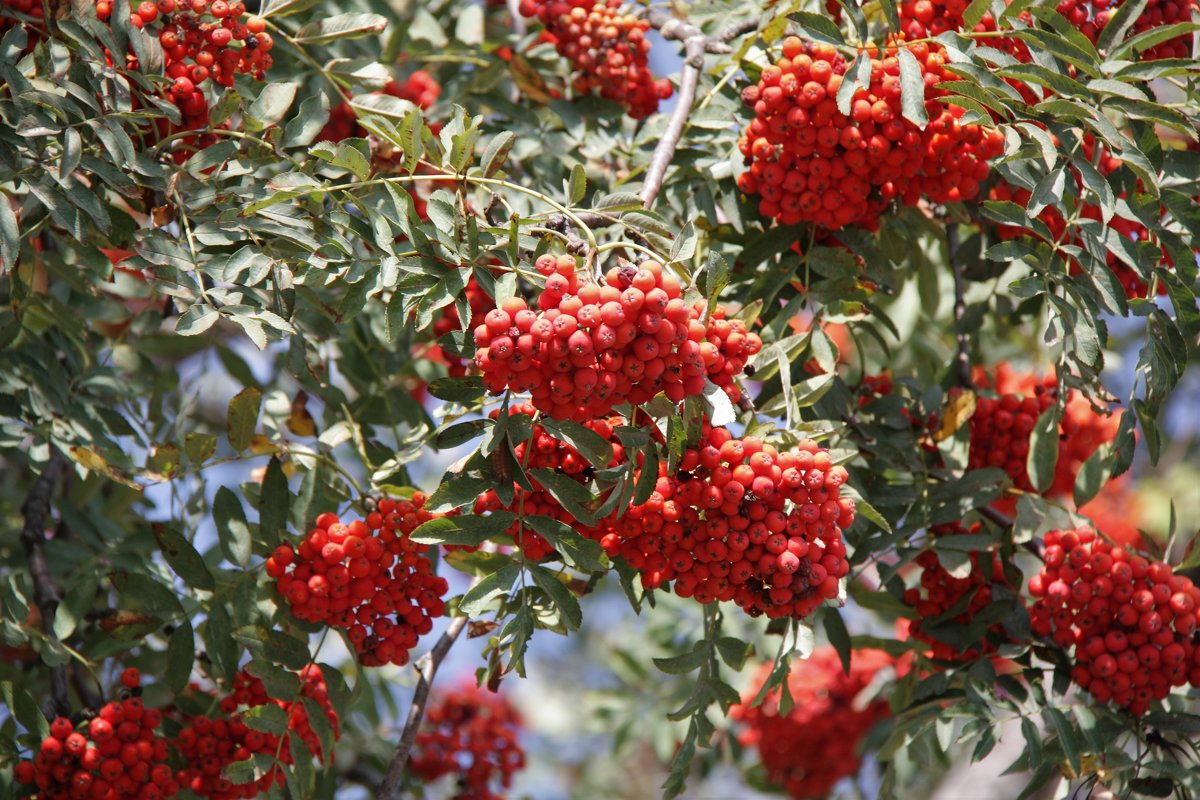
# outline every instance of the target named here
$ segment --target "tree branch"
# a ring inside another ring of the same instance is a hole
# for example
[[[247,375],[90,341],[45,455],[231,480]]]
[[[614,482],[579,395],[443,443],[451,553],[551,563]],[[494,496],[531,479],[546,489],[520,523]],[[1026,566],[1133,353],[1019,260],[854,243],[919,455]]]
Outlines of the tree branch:
[[[962,327],[965,314],[965,283],[961,261],[957,256],[960,246],[957,229],[953,223],[947,226],[948,257],[953,270],[955,299],[954,304],[954,314],[955,324],[957,381],[960,386],[969,387],[973,385],[967,333]]]
[[[21,538],[28,562],[34,593],[34,601],[39,611],[44,635],[51,644],[58,643],[52,624],[60,598],[52,578],[45,552],[45,525],[50,509],[53,492],[65,465],[65,460],[59,451],[52,446],[49,459],[20,508],[24,521]],[[65,665],[50,668],[50,694],[54,715],[67,716],[71,713],[68,677]]]
[[[646,16],[652,27],[657,28],[664,39],[684,42],[684,62],[677,101],[663,135],[652,153],[640,195],[645,208],[652,206],[661,188],[667,170],[673,158],[694,103],[700,75],[704,65],[704,53],[728,53],[731,49],[728,43],[738,36],[758,28],[757,20],[745,20],[730,26],[713,36],[706,35],[696,26],[674,16],[662,9],[650,9]]]
[[[389,765],[386,776],[376,795],[376,800],[400,800],[402,781],[416,736],[424,716],[434,678],[440,665],[468,622],[468,617],[455,617],[447,629],[433,647],[418,663],[419,679],[407,719],[395,752]]]

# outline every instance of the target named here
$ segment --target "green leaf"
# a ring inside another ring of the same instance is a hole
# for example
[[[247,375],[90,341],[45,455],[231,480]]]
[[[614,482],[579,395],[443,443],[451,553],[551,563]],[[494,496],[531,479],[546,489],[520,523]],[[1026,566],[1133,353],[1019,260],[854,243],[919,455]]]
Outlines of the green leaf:
[[[369,13],[344,13],[307,23],[293,38],[297,44],[324,44],[335,41],[353,39],[382,33],[387,27],[387,19],[379,14]]]
[[[1031,434],[1029,453],[1027,457],[1027,468],[1030,482],[1039,493],[1048,490],[1053,479],[1059,451],[1059,439],[1060,407],[1056,404],[1046,409],[1039,417]]]
[[[525,524],[542,536],[561,554],[568,565],[589,572],[605,572],[608,567],[603,550],[599,543],[585,537],[560,520],[540,515],[532,515],[524,519]]]
[[[108,576],[115,589],[125,598],[132,601],[135,605],[151,613],[158,612],[175,613],[183,610],[178,597],[167,587],[145,574],[123,571],[111,571]]]
[[[269,17],[273,16],[278,17],[303,12],[317,5],[321,0],[272,0],[264,6],[260,16]]]
[[[280,664],[292,670],[302,670],[310,661],[310,652],[307,643],[299,640],[281,631],[268,629],[257,626],[244,626],[232,632],[234,639],[252,650],[260,653],[271,662]]]
[[[572,446],[590,465],[597,469],[603,469],[608,467],[613,457],[612,447],[610,443],[594,431],[576,422],[568,420],[561,421],[550,419],[544,419],[540,423],[549,435]]]
[[[1060,709],[1050,707],[1043,710],[1044,715],[1050,725],[1058,735],[1058,740],[1073,770],[1078,774],[1080,770],[1080,760],[1079,743],[1076,737],[1076,732]]]
[[[204,333],[221,318],[219,312],[213,307],[204,303],[195,303],[186,310],[177,320],[175,330],[176,334],[183,336],[194,336]]]
[[[555,573],[539,565],[530,565],[529,570],[535,582],[549,597],[557,609],[568,629],[577,630],[582,622],[582,614],[578,599],[572,591],[559,579]]]
[[[691,650],[686,653],[677,656],[652,659],[656,667],[665,674],[678,675],[690,673],[700,668],[711,656],[711,645],[706,641],[697,641]]]
[[[194,631],[190,621],[185,618],[171,634],[168,641],[164,679],[168,688],[177,693],[187,687],[195,660],[195,650]]]
[[[42,713],[33,697],[24,688],[16,686],[10,682],[6,681],[0,684],[0,692],[3,696],[6,706],[12,710],[12,715],[25,730],[36,735],[38,739],[42,740],[50,736],[49,720]]]
[[[841,31],[831,18],[825,15],[808,12],[795,12],[787,16],[800,28],[801,34],[816,41],[837,45],[845,45],[845,40]]]
[[[250,531],[241,502],[235,493],[227,487],[221,486],[214,497],[212,511],[219,542],[225,555],[233,562],[243,567],[248,565],[252,551],[252,541]]]
[[[230,443],[237,452],[243,452],[249,447],[256,427],[262,396],[261,391],[256,388],[249,387],[244,389],[234,396],[229,403],[227,415],[227,436]]]
[[[175,529],[158,522],[152,524],[153,532],[165,559],[175,573],[186,583],[193,588],[208,591],[215,589],[215,581],[203,559],[191,543]]]
[[[286,533],[287,523],[290,513],[291,494],[288,488],[288,482],[278,458],[273,456],[267,468],[262,484],[259,507],[259,529],[263,542],[269,547],[274,547],[282,542],[282,534]]]
[[[595,525],[596,521],[591,511],[584,505],[593,499],[589,491],[581,484],[548,468],[538,468],[530,471],[530,475],[534,478],[579,522],[586,525]]]
[[[279,736],[287,732],[289,723],[288,714],[280,706],[268,703],[264,705],[253,707],[242,713],[242,719],[249,728],[259,731]],[[324,716],[323,712],[320,716]]]
[[[751,656],[756,652],[753,644],[731,636],[717,638],[715,642],[716,649],[720,657],[728,666],[736,671],[740,671]]]
[[[496,511],[487,516],[464,515],[453,517],[444,517],[427,521],[418,527],[410,536],[413,541],[425,544],[443,544],[477,546],[491,538],[504,532],[516,519],[516,515],[507,511]]]
[[[20,244],[20,236],[18,220],[12,209],[9,197],[6,193],[0,192],[0,261],[8,268],[18,263]]]
[[[304,147],[313,143],[318,135],[327,123],[330,115],[330,107],[328,97],[323,93],[319,93],[307,98],[301,103],[298,113],[285,125],[283,144],[287,147]]]
[[[475,376],[460,378],[439,378],[430,383],[427,390],[433,396],[439,399],[455,402],[467,403],[476,400],[484,394],[482,378]]]
[[[483,154],[481,162],[481,171],[485,177],[491,177],[502,170],[505,162],[516,140],[515,134],[511,131],[503,131],[491,139]]]
[[[587,189],[587,183],[586,172],[584,168],[581,164],[575,164],[571,170],[568,185],[568,202],[572,205],[576,205],[582,200],[586,193]]]
[[[922,130],[928,125],[928,118],[925,106],[925,95],[926,89],[922,71],[915,58],[907,47],[899,47],[898,54],[900,76],[902,116]]]
[[[214,454],[217,442],[217,437],[210,434],[191,432],[186,435],[184,450],[190,462],[194,465],[200,465]]]
[[[205,645],[205,652],[209,658],[217,677],[231,679],[238,668],[238,658],[240,651],[233,637],[232,621],[224,604],[215,604],[209,611],[207,620],[204,624],[202,638]]]
[[[294,82],[270,82],[265,85],[262,91],[247,111],[246,127],[253,133],[279,123],[286,114],[295,98],[299,84]]]
[[[851,665],[852,649],[850,636],[838,609],[825,606],[822,610],[822,618],[826,635],[830,644],[836,651],[841,661],[844,673],[849,674]]]
[[[521,567],[513,562],[508,566],[486,577],[466,592],[459,605],[461,610],[469,616],[478,615],[495,598],[502,595],[506,595],[521,574]]]

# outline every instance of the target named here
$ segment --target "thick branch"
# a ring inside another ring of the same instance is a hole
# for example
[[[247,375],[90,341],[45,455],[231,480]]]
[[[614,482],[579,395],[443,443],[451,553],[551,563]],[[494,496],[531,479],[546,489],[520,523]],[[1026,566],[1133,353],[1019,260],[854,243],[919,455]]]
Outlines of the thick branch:
[[[714,36],[707,36],[696,26],[674,16],[662,9],[650,9],[646,17],[652,27],[658,29],[664,39],[684,42],[684,62],[677,101],[663,135],[652,153],[640,195],[644,206],[650,208],[661,189],[666,172],[673,158],[694,103],[705,53],[730,53],[728,42],[740,35],[757,29],[757,20],[746,20],[728,27]]]
[[[386,776],[376,795],[376,800],[398,800],[401,796],[402,781],[416,736],[423,719],[433,681],[442,662],[468,622],[468,617],[455,617],[434,646],[418,663],[419,679],[407,719],[394,755],[388,767]]]
[[[43,633],[51,644],[58,642],[53,627],[54,616],[60,600],[52,578],[45,552],[45,533],[53,492],[65,465],[63,457],[59,451],[52,447],[50,457],[44,469],[35,482],[21,508],[24,521],[21,538],[28,561],[34,593],[34,601],[40,613]],[[63,665],[50,669],[50,687],[54,713],[63,716],[69,715],[71,710],[67,670]]]
[[[954,279],[954,314],[955,324],[957,381],[960,386],[968,387],[972,385],[971,365],[968,351],[969,344],[967,334],[963,327],[963,321],[965,314],[965,283],[962,263],[958,257],[959,245],[957,228],[952,224],[947,227],[948,256],[952,267]]]

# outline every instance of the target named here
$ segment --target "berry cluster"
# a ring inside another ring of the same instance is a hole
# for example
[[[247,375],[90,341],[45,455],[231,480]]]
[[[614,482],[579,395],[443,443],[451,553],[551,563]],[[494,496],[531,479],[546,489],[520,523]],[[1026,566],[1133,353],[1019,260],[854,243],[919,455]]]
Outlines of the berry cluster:
[[[627,265],[611,269],[600,286],[578,271],[574,257],[544,254],[537,259],[535,267],[547,280],[537,302],[541,313],[531,310],[519,296],[488,312],[474,329],[475,363],[483,374],[485,388],[496,395],[506,390],[531,393],[533,406],[552,417],[583,422],[610,415],[620,403],[642,404],[662,391],[673,403],[704,392],[706,378],[722,388],[735,403],[742,395],[735,381],[750,356],[761,350],[762,340],[741,321],[726,319],[722,310],[715,308],[704,323],[704,302],[690,303],[683,298],[680,281],[658,263],[650,260],[637,267]]]
[[[441,86],[431,74],[423,70],[417,70],[412,73],[402,82],[390,80],[380,94],[396,97],[413,103],[422,109],[429,109],[441,95]],[[349,102],[343,102],[331,109],[328,121],[317,137],[317,141],[339,142],[350,137],[366,137],[366,131],[357,124],[357,115]]]
[[[141,680],[139,671],[130,667],[121,675],[126,697],[106,704],[95,716],[77,726],[65,718],[55,718],[50,727],[50,736],[43,740],[35,758],[17,763],[14,774],[17,783],[36,786],[38,799],[45,800],[158,800],[176,796],[181,786],[167,761],[169,751],[166,740],[154,733],[162,721],[161,711],[145,708],[139,697]]]
[[[770,691],[760,706],[753,706],[752,701],[769,678],[773,664],[763,664],[752,677],[740,704],[731,709],[730,717],[745,725],[738,738],[743,745],[756,747],[770,782],[782,788],[792,798],[825,798],[840,780],[856,773],[861,763],[860,744],[872,727],[890,714],[887,699],[875,698],[863,704],[859,697],[882,669],[895,666],[895,660],[883,651],[867,649],[853,651],[849,674],[845,673],[835,649],[826,646],[815,651],[809,658],[793,662],[787,681],[794,705],[786,715],[779,710],[780,690]]]
[[[971,570],[967,576],[957,579],[941,565],[934,550],[925,550],[915,560],[921,569],[918,586],[905,589],[904,603],[917,610],[918,619],[911,624],[909,632],[912,637],[930,646],[932,657],[944,660],[967,661],[995,651],[995,642],[1009,639],[1003,625],[997,622],[988,629],[989,637],[982,639],[981,649],[971,648],[961,651],[952,645],[937,638],[923,627],[933,618],[941,617],[957,607],[960,611],[944,621],[964,628],[994,602],[992,587],[996,585],[1010,586],[1003,569],[1004,563],[998,553],[970,552]],[[931,527],[929,532],[934,538],[979,532],[978,524],[967,529],[958,523]]]
[[[1200,651],[1193,638],[1200,619],[1200,591],[1188,578],[1174,574],[1170,565],[1148,559],[1099,538],[1093,530],[1085,527],[1072,531],[1051,531],[1045,535],[1044,568],[1029,581],[1029,591],[1037,599],[1031,609],[1032,630],[1040,637],[1051,637],[1057,646],[1074,650],[1073,681],[1088,691],[1100,703],[1112,701],[1138,715],[1146,713],[1154,701],[1165,698],[1172,687],[1189,684],[1200,688]]]
[[[299,696],[289,702],[270,697],[262,681],[244,670],[235,677],[233,691],[219,702],[220,715],[187,718],[174,744],[188,765],[180,772],[180,782],[196,796],[213,800],[236,800],[240,798],[254,798],[285,782],[285,775],[278,765],[274,765],[252,782],[235,784],[223,775],[231,763],[246,760],[257,754],[276,757],[285,765],[293,762],[292,750],[286,739],[293,734],[299,737],[311,753],[324,763],[333,756],[323,752],[319,738],[313,729],[303,698],[308,698],[324,711],[328,726],[336,740],[339,732],[339,720],[329,701],[326,685],[319,669],[312,665],[300,673],[301,684]],[[244,710],[274,704],[285,712],[288,720],[287,733],[283,737],[251,728],[243,721]]]
[[[543,468],[555,471],[585,485],[591,482],[596,468],[615,466],[625,461],[624,449],[613,434],[614,428],[623,423],[619,417],[608,420],[598,419],[587,422],[584,426],[611,443],[613,450],[613,459],[608,465],[592,465],[571,446],[553,437],[540,425],[534,424],[529,449],[524,441],[513,448],[514,458],[528,470]],[[480,515],[499,510],[521,511],[521,517],[505,531],[521,548],[526,557],[532,561],[539,561],[554,552],[553,546],[520,519],[536,515],[551,517],[578,528],[581,524],[530,474],[533,492],[526,491],[514,482],[514,501],[506,507],[493,489],[479,496],[474,506],[474,514]],[[533,417],[537,411],[530,403],[509,406],[509,414],[525,414]],[[490,414],[494,420],[500,412],[498,408]]]
[[[559,55],[570,60],[574,69],[572,80],[575,91],[582,95],[596,91],[603,97],[626,106],[631,117],[639,119],[653,114],[662,100],[670,97],[673,91],[669,80],[655,78],[648,66],[649,41],[645,36],[650,27],[648,21],[621,11],[622,0],[520,0],[520,14],[536,18],[544,25],[543,40],[554,44]]]
[[[835,47],[788,37],[783,44],[783,57],[763,70],[757,84],[746,88],[741,97],[755,112],[738,145],[749,169],[737,179],[741,191],[759,195],[759,212],[789,226],[808,221],[834,230],[852,224],[874,229],[880,214],[893,199],[913,207],[924,197],[940,203],[974,198],[989,170],[986,161],[1002,153],[1003,134],[974,124],[959,125],[963,109],[937,99],[946,93],[931,87],[946,79],[944,54],[921,43],[908,46],[925,79],[925,106],[930,123],[922,130],[902,117],[898,51],[894,46],[881,53],[872,48],[870,87],[856,89],[849,116],[839,113],[835,99],[848,65]]]
[[[365,666],[408,663],[408,651],[416,645],[419,636],[432,630],[432,619],[445,613],[443,597],[448,590],[448,582],[435,574],[433,562],[425,556],[428,546],[415,543],[408,537],[419,525],[435,516],[423,508],[425,497],[418,492],[411,501],[384,499],[366,519],[343,524],[336,514],[326,513],[318,516],[314,527],[297,547],[282,544],[266,562],[267,574],[276,579],[280,594],[287,600],[295,617],[325,624],[345,630]]]
[[[1026,470],[1031,433],[1039,416],[1057,401],[1057,382],[1052,374],[1040,379],[1031,374],[1015,372],[1005,364],[1000,364],[991,378],[980,373],[976,375],[977,385],[994,387],[998,397],[978,397],[975,411],[970,421],[971,436],[969,468],[998,467],[1007,471],[1017,489],[1029,492],[1034,491]],[[1068,496],[1072,493],[1077,474],[1085,461],[1101,444],[1114,439],[1119,422],[1116,415],[1099,415],[1082,396],[1072,393],[1068,396],[1060,426],[1059,454],[1052,483],[1045,493],[1049,496]]]
[[[414,775],[429,783],[451,774],[457,777],[457,791],[451,796],[455,800],[501,800],[499,790],[509,788],[515,773],[525,765],[525,755],[518,741],[521,722],[519,714],[504,697],[469,684],[436,697],[428,709],[424,726],[415,739],[410,766]]]
[[[1070,22],[1095,45],[1121,0],[1060,0],[1056,10]],[[1149,0],[1146,6],[1135,18],[1127,36],[1134,36],[1150,30],[1174,24],[1191,22],[1194,15],[1200,7],[1195,0]],[[1192,56],[1191,34],[1187,33],[1159,43],[1141,53],[1141,58],[1145,60],[1172,58],[1188,59]]]
[[[969,0],[904,0],[898,10],[903,34],[911,41],[934,37],[951,30],[958,31],[963,29],[964,25],[963,15],[969,5]],[[992,14],[987,11],[973,29],[976,32],[996,31],[996,23]]]
[[[726,429],[705,425],[699,443],[684,452],[677,472],[669,476],[665,463],[660,463],[656,487],[645,504],[631,507],[620,519],[604,521],[595,533],[610,556],[620,556],[641,573],[643,586],[653,589],[672,581],[672,590],[681,597],[693,597],[701,603],[732,600],[753,616],[804,618],[824,601],[838,597],[839,580],[849,572],[842,530],[853,522],[854,501],[838,496],[848,473],[812,441],[801,441],[795,448],[782,452],[756,438],[737,439]]]

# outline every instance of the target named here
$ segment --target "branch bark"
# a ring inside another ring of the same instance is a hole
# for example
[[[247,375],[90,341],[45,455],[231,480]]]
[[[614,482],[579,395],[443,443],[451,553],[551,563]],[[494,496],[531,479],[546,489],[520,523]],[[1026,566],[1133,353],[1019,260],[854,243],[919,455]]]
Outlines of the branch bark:
[[[664,39],[684,42],[684,63],[677,102],[668,121],[667,127],[652,154],[640,195],[644,207],[650,208],[660,192],[666,172],[672,160],[695,101],[696,92],[706,53],[728,53],[731,49],[728,43],[738,36],[758,28],[757,20],[746,20],[727,27],[715,36],[707,36],[696,26],[672,15],[663,9],[650,9],[646,17],[652,27],[657,28]]]
[[[403,778],[415,739],[424,716],[434,678],[442,662],[466,626],[468,617],[455,617],[429,653],[422,657],[418,665],[419,678],[407,719],[395,752],[389,764],[385,778],[376,795],[376,800],[399,800]]]
[[[24,521],[21,538],[28,562],[34,593],[34,601],[39,611],[44,635],[51,644],[57,643],[53,622],[59,599],[45,552],[45,524],[48,516],[55,487],[65,466],[64,456],[52,446],[49,460],[20,508]],[[67,716],[71,713],[68,673],[65,666],[50,668],[50,696],[54,715]]]
[[[960,245],[956,228],[952,222],[947,228],[948,257],[952,267],[954,279],[954,316],[955,324],[957,381],[960,386],[969,387],[973,385],[969,352],[969,344],[966,332],[962,329],[963,319],[965,315],[965,282],[961,260],[957,257]]]

